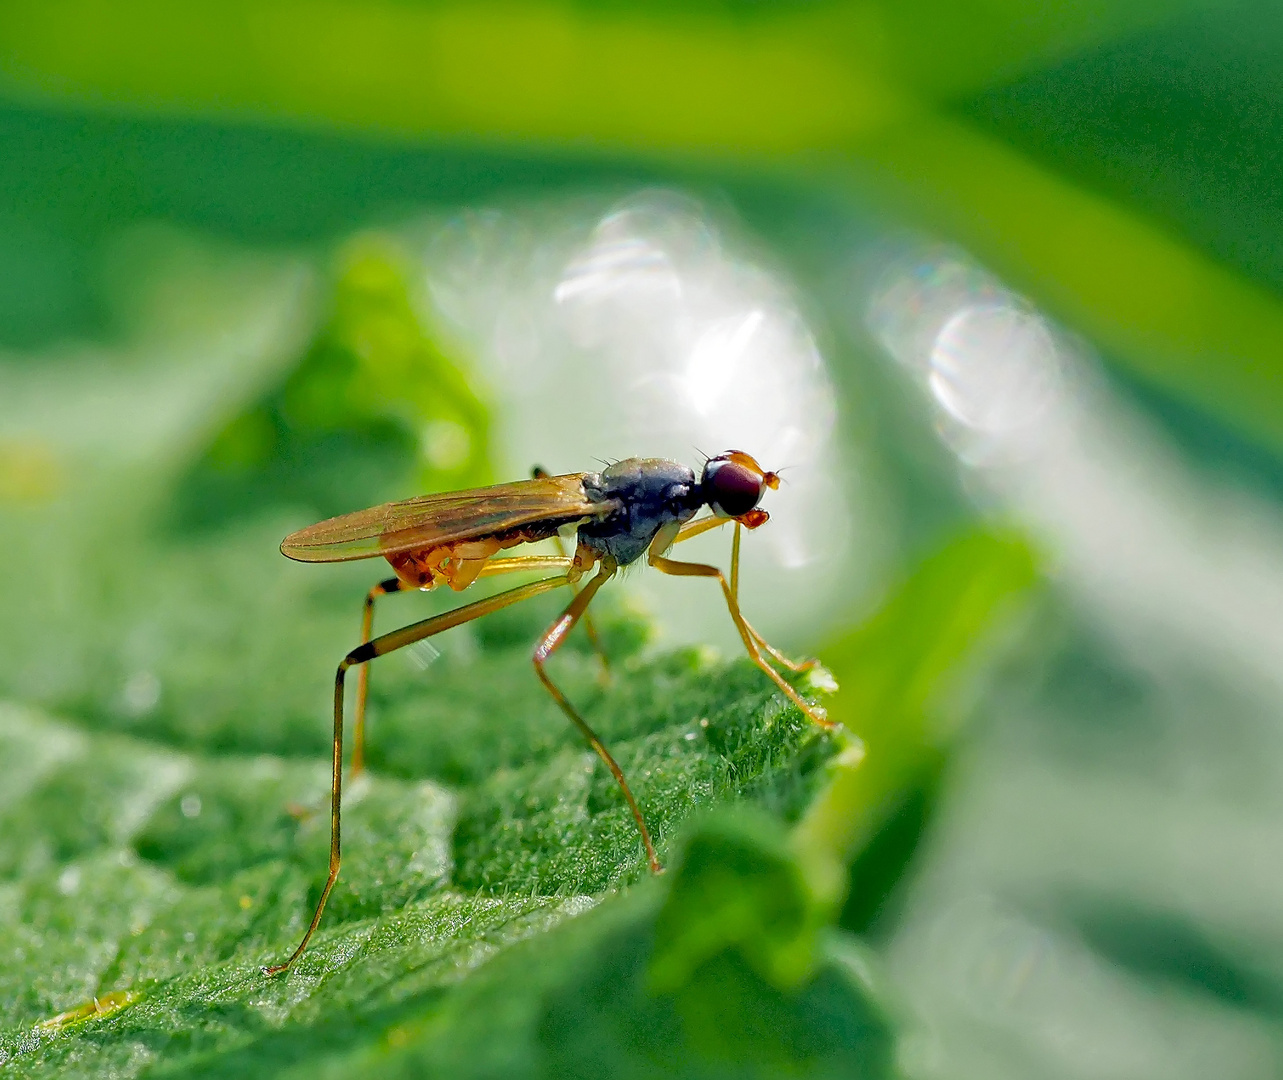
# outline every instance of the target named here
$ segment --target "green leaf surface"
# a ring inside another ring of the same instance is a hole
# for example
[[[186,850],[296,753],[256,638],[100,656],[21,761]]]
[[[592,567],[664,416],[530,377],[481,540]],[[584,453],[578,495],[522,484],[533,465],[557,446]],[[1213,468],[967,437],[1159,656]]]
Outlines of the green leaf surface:
[[[428,1000],[503,949],[593,905],[604,891],[646,875],[634,826],[603,769],[567,738],[527,748],[527,767],[502,769],[465,789],[378,776],[356,782],[346,799],[344,868],[316,942],[287,978],[266,979],[260,965],[280,958],[303,928],[325,860],[328,822],[321,808],[329,780],[324,762],[177,751],[136,737],[97,733],[11,705],[0,716],[0,761],[28,763],[4,773],[0,856],[3,884],[4,1026],[0,1049],[15,1075],[70,1075],[92,1050],[95,1067],[128,1076],[157,1055],[171,1067],[239,1053],[241,1048],[355,1012],[376,1026],[410,997],[430,1012]],[[607,695],[628,718],[604,723],[662,845],[694,809],[738,796],[784,807],[802,805],[810,787],[805,751],[817,738],[798,714],[776,705],[745,664],[725,669],[689,658],[634,671]],[[58,1021],[57,1015],[122,992],[131,995],[125,1006]],[[637,712],[630,686],[659,683],[659,714]],[[717,674],[720,691],[702,696],[687,691]]]

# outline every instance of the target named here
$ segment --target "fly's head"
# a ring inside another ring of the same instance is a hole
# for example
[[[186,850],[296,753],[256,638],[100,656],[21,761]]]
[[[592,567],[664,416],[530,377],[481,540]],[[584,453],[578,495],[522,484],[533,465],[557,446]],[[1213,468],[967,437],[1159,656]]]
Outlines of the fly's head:
[[[778,474],[763,469],[753,457],[741,451],[728,451],[709,459],[705,464],[700,483],[701,494],[715,514],[736,520],[752,530],[768,521],[768,513],[757,508],[766,491],[778,488],[780,481]]]

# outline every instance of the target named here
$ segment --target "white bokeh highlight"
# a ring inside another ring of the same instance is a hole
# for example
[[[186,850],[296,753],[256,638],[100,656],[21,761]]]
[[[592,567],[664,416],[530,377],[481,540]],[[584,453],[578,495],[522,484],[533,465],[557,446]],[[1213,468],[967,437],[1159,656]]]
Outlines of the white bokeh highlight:
[[[919,1079],[1161,1077],[1167,1080],[1277,1075],[1279,1052],[1275,1017],[1139,973],[1074,925],[1074,906],[1086,898],[1101,911],[1147,914],[1148,931],[1166,936],[1183,923],[1234,958],[1255,951],[1265,972],[1277,964],[1283,872],[1274,858],[1283,822],[1279,778],[1283,730],[1283,520],[1276,506],[1184,454],[1109,388],[1088,350],[961,255],[919,249],[885,261],[885,274],[866,300],[867,329],[908,376],[977,503],[1005,525],[1014,521],[1038,542],[1078,627],[1119,669],[1136,673],[1109,703],[1070,686],[1047,687],[1035,658],[1026,657],[1029,692],[991,694],[986,719],[952,773],[952,789],[885,954],[889,973],[918,1021],[901,1043],[904,1072]],[[1030,623],[1032,640],[1055,651],[1061,628]]]
[[[515,477],[536,463],[557,473],[599,468],[602,462],[632,456],[670,457],[699,469],[703,456],[740,448],[783,475],[785,483],[762,503],[772,519],[743,545],[745,610],[765,633],[805,643],[841,616],[866,579],[852,564],[851,472],[835,439],[836,399],[815,339],[781,279],[734,249],[695,202],[663,191],[644,192],[590,217],[581,206],[472,213],[434,230],[425,244],[430,304],[476,360],[498,399],[500,456]],[[663,642],[712,642],[734,649],[737,641],[716,590],[647,573],[629,573],[630,584],[665,630]],[[728,564],[730,529],[682,545],[685,557]]]
[[[894,266],[870,299],[867,323],[884,349],[913,374],[934,409],[940,434],[964,468],[964,479],[985,503],[1025,524],[1053,556],[1060,577],[1129,651],[1175,647],[1280,688],[1283,683],[1283,522],[1268,503],[1195,472],[1163,438],[1105,388],[1084,348],[1066,339],[1029,305],[975,266],[950,253],[929,253]]]

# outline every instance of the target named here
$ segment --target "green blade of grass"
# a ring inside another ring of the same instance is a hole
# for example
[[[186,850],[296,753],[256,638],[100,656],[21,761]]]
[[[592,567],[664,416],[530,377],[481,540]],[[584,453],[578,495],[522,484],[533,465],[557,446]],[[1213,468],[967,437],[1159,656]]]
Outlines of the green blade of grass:
[[[842,902],[846,888],[846,867],[910,792],[940,768],[968,700],[967,683],[986,658],[985,651],[1011,623],[1036,578],[1034,556],[1021,537],[981,531],[961,536],[924,561],[870,620],[821,651],[842,688],[829,714],[862,739],[863,746],[851,746],[834,760],[832,781],[799,823],[793,842],[812,875],[816,894],[833,905]]]

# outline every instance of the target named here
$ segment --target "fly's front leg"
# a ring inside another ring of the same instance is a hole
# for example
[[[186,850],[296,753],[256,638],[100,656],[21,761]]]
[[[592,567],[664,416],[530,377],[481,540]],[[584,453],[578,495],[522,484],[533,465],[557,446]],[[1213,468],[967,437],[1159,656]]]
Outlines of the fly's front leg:
[[[578,713],[560,689],[552,682],[545,669],[546,662],[561,645],[580,618],[595,594],[617,570],[613,560],[603,559],[599,571],[575,597],[558,619],[548,628],[536,648],[533,658],[534,667],[540,680],[566,716],[580,732],[612,773],[634,817],[652,871],[658,873],[662,870],[646,824],[621,768],[597,735]]]
[[[715,578],[721,586],[730,614],[750,658],[812,721],[827,729],[836,727],[822,707],[806,702],[797,692],[763,657],[757,634],[748,624],[740,611],[738,601],[726,578],[717,567],[706,564],[671,560],[659,553],[666,549],[666,537],[657,536],[648,555],[649,564],[664,573],[674,576],[690,576]]]
[[[700,518],[682,525],[671,542],[676,544],[733,522],[735,526],[732,543],[731,569],[729,587],[732,595],[738,605],[739,583],[739,565],[740,547],[743,524],[737,519],[714,515]],[[773,647],[741,616],[741,621],[760,649],[764,651],[783,666],[796,673],[802,673],[813,669],[818,662],[813,659],[794,661]]]
[[[741,615],[741,620],[760,648],[770,655],[774,660],[795,673],[803,673],[811,670],[818,664],[814,658],[801,661],[794,661],[770,645]],[[743,527],[741,522],[736,520],[732,543],[730,590],[738,607],[740,546]]]
[[[568,573],[529,583],[377,637],[354,648],[340,662],[335,675],[333,714],[331,815],[331,833],[328,875],[312,919],[296,949],[283,963],[263,969],[266,975],[276,975],[289,969],[303,953],[320,922],[326,903],[338,876],[341,862],[342,749],[344,721],[344,697],[346,674],[351,667],[364,665],[372,660],[513,604],[568,584],[571,577]]]

